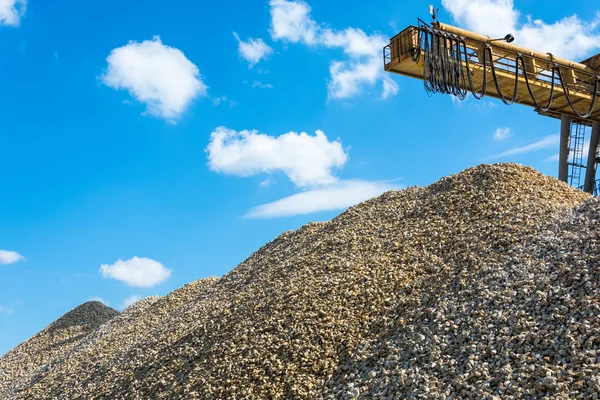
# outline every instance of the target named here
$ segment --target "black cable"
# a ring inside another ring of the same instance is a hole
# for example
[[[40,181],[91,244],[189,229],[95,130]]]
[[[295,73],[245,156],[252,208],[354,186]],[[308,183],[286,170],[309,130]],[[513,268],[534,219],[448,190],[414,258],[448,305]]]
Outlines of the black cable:
[[[548,103],[544,107],[540,105],[533,92],[523,54],[516,53],[515,60],[515,80],[512,98],[507,99],[501,89],[497,75],[491,46],[487,43],[478,58],[482,68],[483,81],[479,94],[475,89],[470,64],[468,50],[465,39],[445,32],[440,31],[422,24],[418,29],[418,49],[412,52],[413,61],[418,62],[423,49],[424,60],[423,79],[426,92],[430,95],[437,92],[447,94],[451,94],[463,100],[469,91],[477,99],[482,99],[487,93],[487,70],[490,69],[498,96],[505,104],[513,104],[517,101],[519,85],[519,72],[521,68],[528,92],[536,108],[543,112],[548,112],[552,105],[555,93],[556,77],[559,79],[566,99],[575,114],[581,119],[587,119],[594,111],[598,94],[600,76],[595,76],[591,103],[587,113],[582,114],[575,108],[567,87],[563,79],[560,67],[555,62],[550,72],[552,73],[550,93]]]
[[[536,107],[543,112],[546,112],[550,110],[554,97],[555,79],[556,75],[555,71],[558,67],[557,64],[554,64],[552,70],[552,77],[550,93],[548,103],[546,107],[541,107],[537,101],[529,83],[528,75],[526,71],[526,67],[523,56],[519,54],[517,56],[517,60],[520,60],[523,68],[526,85],[531,98]]]
[[[597,97],[598,83],[600,79],[600,76],[596,76],[594,86],[592,101],[589,108],[587,113],[583,115],[578,112],[575,108],[564,82],[562,78],[562,74],[560,68],[556,67],[557,69],[559,78],[566,98],[573,111],[579,118],[583,119],[587,119],[593,112],[596,103]]]
[[[500,98],[505,104],[510,105],[514,104],[517,99],[518,95],[519,79],[519,70],[518,63],[515,62],[516,67],[515,76],[515,80],[514,87],[513,96],[511,100],[506,100],[502,92],[497,78],[495,69],[495,65],[493,61],[493,54],[490,46],[489,45],[483,50],[489,52],[490,59],[492,60],[491,65],[491,69],[493,78],[497,92]]]

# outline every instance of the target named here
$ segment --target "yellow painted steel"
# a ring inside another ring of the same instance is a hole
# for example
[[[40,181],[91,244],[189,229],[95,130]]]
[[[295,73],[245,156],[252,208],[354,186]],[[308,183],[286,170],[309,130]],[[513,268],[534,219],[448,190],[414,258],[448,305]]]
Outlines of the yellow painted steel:
[[[527,88],[522,70],[516,77],[514,65],[515,55],[522,54],[525,63],[530,86],[539,105],[546,105],[549,99],[552,87],[551,78],[552,69],[555,64],[559,67],[569,95],[574,106],[581,114],[585,114],[591,105],[595,79],[600,73],[600,54],[590,58],[580,63],[560,58],[548,53],[544,53],[500,41],[493,40],[489,37],[445,24],[435,22],[432,27],[437,30],[464,38],[468,53],[474,56],[469,61],[474,87],[478,92],[483,84],[483,73],[484,67],[479,60],[483,59],[483,49],[487,46],[491,47],[497,79],[504,98],[512,98],[516,78],[519,80],[517,103],[536,107]],[[424,57],[421,55],[415,63],[412,52],[420,47],[419,30],[416,26],[410,26],[391,39],[384,54],[385,70],[423,80]],[[554,97],[549,111],[541,114],[559,118],[563,113],[588,124],[600,121],[600,97],[596,103],[592,113],[587,119],[581,120],[573,111],[567,100],[558,78],[554,85]],[[500,99],[493,79],[489,62],[486,67],[487,95]],[[466,70],[466,65],[463,60],[463,66]]]

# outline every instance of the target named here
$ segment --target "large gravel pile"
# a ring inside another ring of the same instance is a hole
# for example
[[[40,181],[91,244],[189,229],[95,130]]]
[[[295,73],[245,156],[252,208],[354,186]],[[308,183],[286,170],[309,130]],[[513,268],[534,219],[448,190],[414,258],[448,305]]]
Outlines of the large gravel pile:
[[[593,398],[600,389],[599,250],[600,202],[534,170],[512,164],[475,167],[430,186],[390,192],[352,208],[328,223],[313,223],[278,237],[221,279],[211,278],[187,285],[163,298],[151,300],[101,326],[68,352],[54,358],[32,376],[8,376],[13,391],[9,398],[198,398],[205,399],[240,398],[527,398]],[[13,371],[21,359],[11,359]]]
[[[533,231],[525,230],[492,243],[466,243],[443,255],[443,263],[429,266],[433,271],[404,289],[415,296],[403,296],[396,310],[396,318],[385,330],[363,341],[342,370],[327,384],[326,397],[407,398],[483,398],[510,399],[533,398],[596,399],[600,396],[600,200],[595,197],[571,211],[545,220]],[[532,224],[531,216],[523,214],[524,223]]]

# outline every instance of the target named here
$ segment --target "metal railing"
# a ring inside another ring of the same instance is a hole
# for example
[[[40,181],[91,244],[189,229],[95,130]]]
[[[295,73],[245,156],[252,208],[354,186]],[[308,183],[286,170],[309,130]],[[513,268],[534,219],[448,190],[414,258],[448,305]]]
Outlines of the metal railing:
[[[387,45],[383,47],[383,59],[384,65],[386,68],[388,64],[392,61],[391,48],[390,44]]]
[[[389,44],[383,47],[383,56],[384,66],[386,66],[396,58],[406,54],[412,55],[416,45],[420,45],[420,30],[415,26],[409,26],[391,39]],[[406,34],[410,32],[410,35]]]
[[[593,195],[596,196],[600,196],[600,179],[599,179],[595,181],[593,187]]]
[[[592,191],[593,196],[600,196],[600,179],[594,181]],[[584,185],[578,187],[579,190],[584,191]]]

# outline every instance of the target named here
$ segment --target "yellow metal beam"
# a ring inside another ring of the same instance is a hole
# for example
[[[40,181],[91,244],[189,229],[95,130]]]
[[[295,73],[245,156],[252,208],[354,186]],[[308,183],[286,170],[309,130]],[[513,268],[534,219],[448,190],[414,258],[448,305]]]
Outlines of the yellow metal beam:
[[[512,98],[515,80],[519,81],[517,103],[536,107],[527,88],[525,77],[520,64],[518,77],[514,69],[514,61],[517,54],[522,54],[530,87],[539,105],[546,106],[552,89],[552,84],[550,78],[555,65],[559,67],[568,93],[564,91],[556,76],[554,87],[554,97],[550,110],[541,114],[560,118],[561,113],[577,119],[581,119],[572,109],[566,98],[567,93],[581,115],[587,112],[594,97],[593,90],[595,80],[600,71],[595,69],[595,65],[600,63],[600,55],[579,63],[557,57],[551,55],[500,41],[495,41],[486,36],[481,35],[459,28],[437,22],[432,27],[442,32],[457,36],[464,40],[468,53],[479,54],[478,59],[472,58],[469,62],[472,74],[474,88],[478,91],[482,87],[484,67],[481,62],[482,57],[481,52],[485,46],[489,46],[492,52],[497,80],[502,93],[506,99]],[[419,28],[411,26],[391,39],[384,61],[386,71],[400,74],[423,80],[424,58],[421,54],[416,63],[413,56],[416,49],[420,49]],[[487,95],[497,98],[501,98],[492,79],[491,67],[489,61],[486,67]],[[598,99],[592,113],[583,123],[600,122],[600,99]],[[463,66],[466,75],[466,64],[463,60]],[[513,64],[507,63],[507,60],[512,60]],[[462,89],[470,90],[470,86]]]
[[[433,27],[439,30],[461,36],[474,41],[487,43],[496,48],[505,50],[511,54],[520,53],[523,55],[546,60],[551,63],[553,62],[574,68],[581,71],[593,72],[590,66],[576,62],[553,56],[549,53],[544,53],[508,43],[500,41],[493,41],[490,37],[482,35],[460,28],[438,22],[434,22]]]

